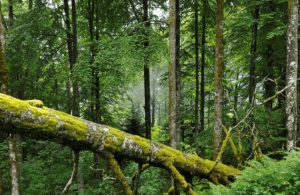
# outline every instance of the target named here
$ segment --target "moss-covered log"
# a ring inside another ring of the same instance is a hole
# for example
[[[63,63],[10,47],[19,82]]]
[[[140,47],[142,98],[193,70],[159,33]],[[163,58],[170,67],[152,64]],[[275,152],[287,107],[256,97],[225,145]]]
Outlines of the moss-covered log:
[[[170,169],[167,165],[172,165],[181,172],[191,173],[191,175],[205,177],[215,182],[228,183],[237,175],[239,171],[232,167],[219,163],[210,174],[209,172],[216,163],[213,161],[207,160],[191,154],[186,154],[180,151],[164,145],[143,138],[138,136],[132,135],[110,127],[98,124],[79,118],[74,117],[65,113],[53,110],[44,106],[40,100],[23,101],[0,93],[0,119],[1,131],[9,133],[17,133],[32,137],[36,139],[51,140],[71,147],[78,150],[90,150],[96,152],[108,151],[116,155],[122,156],[142,163],[148,163],[152,165]]]

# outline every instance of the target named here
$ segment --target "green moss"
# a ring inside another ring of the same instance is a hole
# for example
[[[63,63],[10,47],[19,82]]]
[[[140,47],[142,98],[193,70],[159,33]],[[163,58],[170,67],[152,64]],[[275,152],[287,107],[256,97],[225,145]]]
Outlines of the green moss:
[[[131,135],[113,128],[97,124],[57,111],[42,106],[42,102],[37,101],[31,102],[19,100],[0,93],[0,123],[14,126],[14,130],[19,131],[24,134],[30,134],[43,139],[51,138],[55,138],[60,141],[68,141],[78,145],[83,144],[90,150],[97,152],[108,151],[128,157],[143,162],[147,162],[162,166],[169,165],[173,165],[177,169],[187,171],[194,175],[208,175],[209,171],[215,164],[213,161],[203,159],[195,155],[185,154],[180,151],[165,145],[154,142],[138,136]],[[215,178],[216,182],[220,181],[226,183],[240,172],[236,169],[219,163],[210,174]],[[9,133],[10,129],[3,129]]]
[[[118,181],[122,184],[123,188],[124,191],[126,195],[132,195],[133,193],[130,187],[126,178],[123,173],[121,168],[120,167],[113,154],[109,152],[104,152],[103,155],[108,159],[109,163],[109,165],[115,174]]]
[[[42,101],[40,100],[27,100],[25,101],[29,103],[29,105],[34,106],[40,108],[42,108],[44,106]]]

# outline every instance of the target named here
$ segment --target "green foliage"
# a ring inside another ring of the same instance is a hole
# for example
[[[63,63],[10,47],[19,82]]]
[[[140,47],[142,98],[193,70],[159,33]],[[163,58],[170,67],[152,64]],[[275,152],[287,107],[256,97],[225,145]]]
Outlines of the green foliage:
[[[22,162],[22,171],[21,184],[22,194],[59,194],[62,190],[71,173],[72,163],[71,158],[72,160],[71,150],[67,148],[60,145],[49,142],[44,142],[40,141],[38,144],[31,141],[27,140],[26,144],[22,147],[26,147],[26,151],[30,150],[30,154],[24,153],[23,158],[27,159]]]
[[[169,179],[169,174],[164,170],[162,170],[158,168],[149,168],[142,173],[141,178],[140,186],[139,190],[139,194],[144,195],[153,195],[162,194],[162,192],[167,192],[168,188],[169,184],[170,186]]]
[[[292,152],[288,154],[284,160],[278,161],[265,157],[258,161],[251,161],[242,173],[232,185],[228,188],[221,186],[211,185],[212,189],[208,194],[229,194],[227,195],[236,194],[293,194],[297,195],[300,190],[300,151],[298,150]]]

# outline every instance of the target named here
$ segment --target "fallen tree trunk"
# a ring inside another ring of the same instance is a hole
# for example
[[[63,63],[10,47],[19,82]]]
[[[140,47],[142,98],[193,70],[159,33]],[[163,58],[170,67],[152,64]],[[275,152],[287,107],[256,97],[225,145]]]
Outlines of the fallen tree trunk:
[[[220,163],[210,172],[215,163],[214,161],[207,160],[191,154],[187,154],[162,144],[151,141],[138,136],[132,135],[110,127],[94,123],[80,118],[74,117],[65,113],[53,110],[44,106],[42,102],[38,100],[24,101],[0,93],[0,131],[11,133],[17,133],[32,137],[36,139],[51,140],[69,146],[74,149],[79,150],[88,150],[99,153],[107,151],[117,155],[125,157],[141,163],[146,163],[171,170],[175,167],[179,172],[188,173],[195,176],[205,177],[216,183],[230,183],[239,172],[237,169]]]

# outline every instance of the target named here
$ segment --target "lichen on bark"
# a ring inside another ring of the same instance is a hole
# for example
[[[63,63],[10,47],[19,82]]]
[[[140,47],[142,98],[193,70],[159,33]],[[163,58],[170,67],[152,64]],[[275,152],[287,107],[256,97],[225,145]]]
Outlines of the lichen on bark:
[[[27,101],[23,101],[4,94],[0,94],[0,117],[1,131],[9,133],[17,133],[33,137],[37,139],[50,140],[67,145],[73,148],[83,150],[88,150],[99,153],[105,152],[109,152],[116,155],[125,157],[141,163],[147,163],[151,165],[169,169],[173,168],[165,165],[171,164],[179,171],[189,172],[191,175],[205,177],[215,182],[226,183],[232,181],[239,171],[232,167],[219,163],[210,174],[209,172],[214,165],[214,161],[207,160],[195,155],[185,153],[165,145],[151,141],[141,137],[129,134],[111,127],[98,124],[57,111],[51,109],[44,106],[40,107],[33,106]]]

